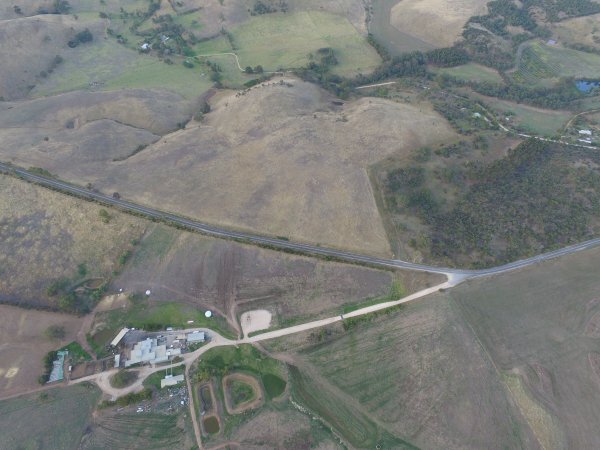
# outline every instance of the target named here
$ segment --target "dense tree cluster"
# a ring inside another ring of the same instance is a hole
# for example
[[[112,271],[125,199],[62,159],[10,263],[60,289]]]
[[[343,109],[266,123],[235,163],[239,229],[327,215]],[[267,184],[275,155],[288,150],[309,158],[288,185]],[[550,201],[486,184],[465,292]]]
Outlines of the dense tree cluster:
[[[493,265],[532,255],[584,239],[592,234],[594,222],[600,219],[600,174],[595,170],[574,164],[578,155],[567,155],[560,146],[531,139],[521,144],[504,158],[485,165],[471,165],[458,174],[461,182],[457,184],[460,194],[449,205],[437,199],[437,195],[428,188],[425,171],[419,166],[397,169],[388,173],[385,184],[386,196],[396,199],[389,204],[398,211],[407,210],[421,218],[428,228],[424,250],[436,258],[459,264],[468,264],[476,258],[478,266]]]

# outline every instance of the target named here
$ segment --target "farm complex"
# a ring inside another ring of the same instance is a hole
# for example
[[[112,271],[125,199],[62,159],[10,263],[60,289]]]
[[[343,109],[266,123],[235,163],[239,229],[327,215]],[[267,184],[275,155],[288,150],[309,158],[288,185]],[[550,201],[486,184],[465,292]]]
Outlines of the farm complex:
[[[35,0],[0,3],[0,449],[381,450],[600,449],[600,30],[600,2],[592,0]]]

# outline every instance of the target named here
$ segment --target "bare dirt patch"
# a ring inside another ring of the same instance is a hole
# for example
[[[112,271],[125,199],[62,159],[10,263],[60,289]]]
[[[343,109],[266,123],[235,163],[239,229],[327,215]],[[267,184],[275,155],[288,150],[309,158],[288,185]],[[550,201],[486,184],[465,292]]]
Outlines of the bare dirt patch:
[[[393,26],[403,32],[416,37],[437,47],[449,47],[459,38],[467,21],[471,16],[485,14],[487,0],[402,0],[392,8],[390,21]]]
[[[272,315],[268,310],[254,310],[245,312],[241,316],[240,321],[244,335],[246,336],[252,332],[261,330],[268,329],[271,323],[271,319]]]
[[[226,407],[229,414],[239,414],[251,409],[259,408],[264,402],[264,395],[259,381],[254,377],[250,375],[239,373],[234,373],[223,377],[222,381]],[[237,381],[240,382],[252,388],[254,395],[252,399],[248,401],[241,401],[236,407],[234,397],[235,393],[232,388],[232,384]]]
[[[0,305],[0,398],[6,397],[40,387],[37,379],[43,372],[43,358],[49,351],[57,349],[74,340],[79,329],[82,319],[71,315],[23,309],[7,305]],[[44,333],[47,328],[52,325],[64,327],[65,337],[60,340],[49,339]]]

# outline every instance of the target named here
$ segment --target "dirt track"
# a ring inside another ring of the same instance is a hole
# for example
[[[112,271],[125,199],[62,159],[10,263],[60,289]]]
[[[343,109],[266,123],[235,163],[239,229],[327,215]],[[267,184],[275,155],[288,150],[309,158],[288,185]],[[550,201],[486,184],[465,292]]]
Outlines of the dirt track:
[[[258,380],[254,377],[246,374],[238,373],[234,373],[224,377],[222,381],[223,389],[225,393],[225,404],[229,414],[239,414],[245,411],[259,407],[264,403],[264,394],[261,386]],[[252,386],[256,396],[253,400],[243,403],[237,407],[233,407],[227,383],[234,380],[237,380]]]

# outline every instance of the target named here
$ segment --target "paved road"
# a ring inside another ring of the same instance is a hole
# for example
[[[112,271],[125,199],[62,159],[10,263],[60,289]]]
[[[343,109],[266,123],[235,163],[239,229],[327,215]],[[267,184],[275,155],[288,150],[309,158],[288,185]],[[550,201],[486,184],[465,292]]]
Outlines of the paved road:
[[[287,240],[234,231],[210,225],[178,215],[115,198],[62,181],[41,176],[23,169],[0,163],[0,172],[12,173],[24,179],[44,186],[116,207],[131,213],[141,214],[147,217],[170,222],[209,236],[220,238],[233,239],[283,250],[290,250],[309,255],[316,255],[335,258],[352,263],[362,263],[380,267],[396,268],[442,274],[447,276],[452,286],[469,278],[485,276],[501,273],[532,265],[540,262],[600,245],[600,238],[593,239],[557,250],[507,264],[491,268],[479,270],[472,270],[441,267],[415,263],[394,259],[387,259],[358,254],[320,246],[293,242]]]

